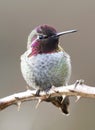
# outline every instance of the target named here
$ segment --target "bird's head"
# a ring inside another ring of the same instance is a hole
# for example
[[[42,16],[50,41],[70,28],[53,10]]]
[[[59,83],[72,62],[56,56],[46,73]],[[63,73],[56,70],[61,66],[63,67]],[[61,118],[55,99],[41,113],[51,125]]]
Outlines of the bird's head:
[[[48,25],[41,25],[37,27],[30,33],[30,34],[28,38],[27,47],[27,49],[31,49],[30,48],[32,49],[31,55],[35,55],[45,53],[49,53],[56,52],[56,51],[58,48],[59,36],[69,33],[75,32],[77,30],[72,30],[58,33],[54,28]]]

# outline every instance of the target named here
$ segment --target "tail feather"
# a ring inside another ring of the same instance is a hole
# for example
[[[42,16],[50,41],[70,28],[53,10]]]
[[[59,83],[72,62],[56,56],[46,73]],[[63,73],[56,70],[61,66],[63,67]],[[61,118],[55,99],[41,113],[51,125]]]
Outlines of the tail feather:
[[[67,95],[62,102],[61,105],[61,109],[63,113],[68,114],[69,114],[68,108],[70,103],[69,97]]]
[[[61,111],[65,114],[69,114],[68,108],[70,103],[69,98],[67,95],[63,100],[63,97],[61,96],[58,97],[55,97],[50,100],[51,103],[57,107],[61,109]]]

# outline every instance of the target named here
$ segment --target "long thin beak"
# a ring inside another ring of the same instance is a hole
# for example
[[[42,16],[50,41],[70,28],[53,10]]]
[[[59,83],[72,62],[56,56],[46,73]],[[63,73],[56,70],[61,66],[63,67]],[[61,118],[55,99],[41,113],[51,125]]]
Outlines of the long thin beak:
[[[59,37],[59,36],[71,33],[77,32],[77,30],[67,30],[69,31],[60,32],[52,36],[53,37]]]

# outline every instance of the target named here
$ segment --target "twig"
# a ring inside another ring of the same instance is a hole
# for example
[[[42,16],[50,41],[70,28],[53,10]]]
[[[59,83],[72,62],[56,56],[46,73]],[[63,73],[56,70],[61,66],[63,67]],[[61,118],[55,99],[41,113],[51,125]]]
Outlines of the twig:
[[[44,92],[40,92],[40,96],[36,96],[35,93],[36,95],[36,90],[29,90],[29,89],[24,92],[17,93],[6,97],[0,99],[0,110],[2,110],[11,105],[17,105],[18,107],[18,111],[20,108],[20,106],[22,102],[33,100],[38,100],[38,104],[39,103],[42,101],[50,101],[52,97],[63,95],[82,97],[89,98],[95,98],[95,87],[88,86],[82,83],[84,82],[81,80],[79,80],[74,84],[66,86],[63,86],[51,89],[48,93],[48,94]]]

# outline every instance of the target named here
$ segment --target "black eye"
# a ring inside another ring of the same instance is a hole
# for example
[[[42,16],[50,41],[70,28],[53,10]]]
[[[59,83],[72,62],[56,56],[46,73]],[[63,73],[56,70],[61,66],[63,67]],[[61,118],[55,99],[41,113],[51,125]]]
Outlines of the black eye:
[[[42,35],[37,36],[40,38],[38,39],[44,39],[44,36]]]
[[[40,35],[39,34],[38,39],[42,40],[43,39],[49,38],[45,35]]]

